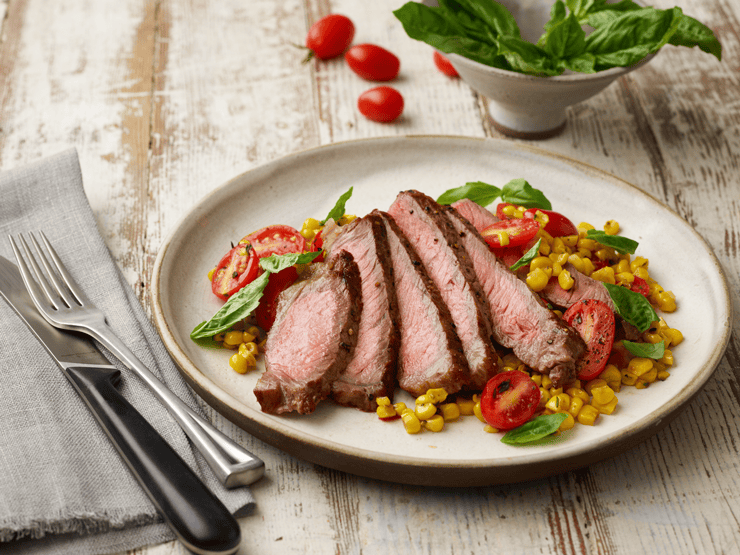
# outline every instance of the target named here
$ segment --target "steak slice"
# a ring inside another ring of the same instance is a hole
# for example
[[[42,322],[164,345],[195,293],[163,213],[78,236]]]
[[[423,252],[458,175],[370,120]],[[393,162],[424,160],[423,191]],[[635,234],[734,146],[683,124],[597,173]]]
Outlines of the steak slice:
[[[460,338],[470,371],[470,378],[462,385],[479,390],[483,388],[490,377],[497,373],[497,356],[493,346],[489,308],[469,256],[460,242],[460,238],[442,207],[429,197],[417,191],[406,191],[399,194],[388,211],[419,256],[428,274],[440,292],[442,298],[449,310],[455,330]]]
[[[462,199],[451,204],[451,205],[458,213],[469,221],[477,231],[481,232],[494,223],[500,221],[498,217],[482,206],[468,199]]]
[[[585,350],[585,345],[579,334],[545,306],[537,295],[491,252],[488,246],[472,224],[450,207],[445,207],[459,236],[459,241],[466,249],[489,304],[493,336],[498,343],[513,350],[514,354],[529,367],[550,377],[556,387],[566,384],[576,377],[575,362]]]
[[[362,305],[359,269],[349,253],[341,253],[328,263],[314,266],[318,267],[307,280],[298,282],[287,289],[280,295],[276,318],[266,343],[265,356],[266,370],[253,390],[264,412],[278,414],[293,411],[304,414],[314,411],[319,401],[329,396],[334,381],[351,358],[356,343]]]
[[[393,271],[394,284],[398,301],[400,342],[397,377],[400,388],[415,396],[423,395],[429,388],[444,388],[449,395],[456,392],[469,380],[470,372],[463,350],[462,344],[454,328],[449,310],[442,299],[441,294],[426,272],[420,259],[399,227],[388,213],[373,211],[381,216],[386,227]]]
[[[382,218],[376,214],[371,214],[347,224],[330,246],[329,260],[346,251],[352,255],[359,268],[363,309],[358,330],[357,344],[353,356],[333,385],[332,397],[340,404],[354,406],[367,412],[377,409],[376,396],[392,396],[396,386],[396,367],[400,337],[398,325],[397,304],[386,229]]]

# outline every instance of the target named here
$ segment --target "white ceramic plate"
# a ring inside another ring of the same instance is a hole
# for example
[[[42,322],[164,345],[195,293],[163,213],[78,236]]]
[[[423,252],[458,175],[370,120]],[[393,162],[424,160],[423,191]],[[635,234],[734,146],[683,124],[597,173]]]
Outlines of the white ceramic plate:
[[[359,475],[406,483],[440,485],[494,484],[532,479],[569,470],[617,454],[660,430],[699,390],[717,366],[729,339],[731,308],[727,285],[715,256],[693,229],[665,206],[629,184],[589,166],[525,145],[509,142],[448,137],[411,137],[368,140],[336,144],[287,156],[239,176],[211,193],[188,214],[162,246],[155,265],[153,280],[154,319],[165,344],[193,388],[217,410],[255,436],[287,452],[313,462]],[[649,257],[651,275],[678,297],[679,310],[665,316],[670,326],[680,329],[686,338],[674,351],[676,363],[667,382],[656,382],[643,391],[628,387],[620,391],[618,409],[612,416],[602,416],[594,428],[580,425],[546,445],[515,447],[501,444],[499,434],[487,434],[475,416],[447,425],[443,433],[406,434],[401,422],[381,422],[376,416],[324,401],[313,415],[272,416],[262,413],[252,391],[261,372],[239,375],[228,367],[229,351],[202,349],[189,340],[189,332],[218,309],[221,303],[211,293],[207,274],[232,242],[265,225],[281,223],[299,228],[306,217],[324,217],[350,185],[355,189],[346,211],[362,215],[376,208],[387,209],[400,190],[415,188],[436,198],[444,190],[477,180],[499,185],[520,176],[545,193],[555,208],[576,222],[587,221],[598,227],[611,218],[619,220],[624,235],[641,242],[637,254]]]

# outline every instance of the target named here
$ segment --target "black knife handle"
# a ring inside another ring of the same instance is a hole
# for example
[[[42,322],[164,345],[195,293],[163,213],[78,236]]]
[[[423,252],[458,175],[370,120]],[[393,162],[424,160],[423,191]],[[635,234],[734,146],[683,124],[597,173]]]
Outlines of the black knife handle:
[[[120,371],[96,367],[74,366],[66,369],[66,375],[93,413],[136,478],[167,523],[186,547],[198,554],[215,554],[224,555],[234,553],[238,548],[241,538],[240,528],[236,520],[218,498],[209,490],[180,457],[142,416],[118,391],[114,385],[120,377]]]

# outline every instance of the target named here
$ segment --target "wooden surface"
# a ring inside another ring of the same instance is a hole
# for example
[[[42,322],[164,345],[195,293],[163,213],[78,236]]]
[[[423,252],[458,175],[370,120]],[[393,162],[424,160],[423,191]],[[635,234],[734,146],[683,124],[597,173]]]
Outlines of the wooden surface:
[[[487,102],[460,81],[448,79],[434,69],[430,47],[408,39],[391,13],[402,1],[310,0],[106,0],[86,1],[0,0],[0,168],[6,170],[76,145],[80,155],[86,189],[105,240],[145,307],[148,303],[151,268],[163,238],[201,197],[233,176],[291,152],[337,141],[390,135],[437,134],[496,137],[487,115]],[[530,483],[478,489],[435,490],[362,479],[299,461],[250,437],[210,410],[212,418],[267,462],[267,476],[252,488],[258,503],[256,513],[241,520],[244,536],[243,554],[364,553],[508,553],[517,554],[740,553],[740,326],[735,322],[729,349],[714,375],[692,404],[665,430],[629,452],[581,470]],[[739,0],[677,0],[684,11],[712,27],[723,45],[723,62],[695,50],[666,47],[649,65],[624,77],[593,99],[571,108],[563,135],[538,143],[539,147],[583,161],[630,181],[676,210],[708,240],[727,273],[736,314],[740,311],[740,8]],[[395,85],[406,98],[405,115],[397,122],[386,126],[365,120],[355,108],[357,95],[372,86],[355,75],[339,60],[301,65],[304,54],[291,43],[302,43],[310,23],[331,12],[347,14],[357,24],[355,43],[375,42],[398,54],[403,68]],[[136,551],[140,555],[185,553],[175,542]],[[656,0],[656,7],[671,7],[669,0]]]

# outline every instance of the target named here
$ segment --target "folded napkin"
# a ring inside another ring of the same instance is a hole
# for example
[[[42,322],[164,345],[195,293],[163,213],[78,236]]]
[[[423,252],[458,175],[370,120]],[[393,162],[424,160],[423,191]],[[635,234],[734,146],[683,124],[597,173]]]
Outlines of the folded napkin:
[[[99,426],[52,359],[4,300],[0,297],[0,542],[0,552],[91,554],[119,552],[170,540],[174,538]],[[84,191],[76,150],[70,150],[32,165],[0,174],[0,255],[15,261],[6,236],[43,230],[77,282],[83,286],[89,298],[106,314],[108,322],[121,339],[172,391],[195,410],[199,410],[194,397],[172,362],[133,292],[118,269],[100,235]],[[252,509],[255,502],[248,489],[225,490],[214,476],[200,454],[193,449],[180,428],[140,379],[109,356],[122,372],[121,392],[149,421],[235,515],[242,516]]]

